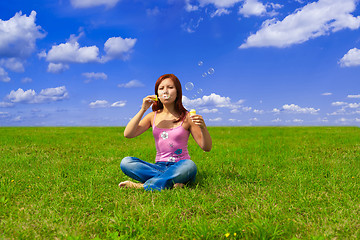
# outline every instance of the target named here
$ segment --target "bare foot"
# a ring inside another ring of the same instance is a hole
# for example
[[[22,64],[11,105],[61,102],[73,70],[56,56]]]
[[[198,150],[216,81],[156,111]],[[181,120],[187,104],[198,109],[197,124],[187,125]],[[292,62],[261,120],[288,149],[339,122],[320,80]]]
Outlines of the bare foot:
[[[175,183],[174,186],[174,188],[183,188],[185,185],[186,184],[180,183]]]
[[[141,183],[136,183],[129,181],[125,181],[120,183],[119,182],[119,187],[122,188],[136,188],[138,189],[143,188],[143,184]]]

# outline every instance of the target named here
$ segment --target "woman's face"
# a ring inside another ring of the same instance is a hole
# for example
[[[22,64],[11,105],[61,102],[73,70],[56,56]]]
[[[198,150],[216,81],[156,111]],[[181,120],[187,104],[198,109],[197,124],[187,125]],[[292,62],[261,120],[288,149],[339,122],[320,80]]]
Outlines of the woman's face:
[[[176,100],[177,96],[177,91],[175,86],[173,82],[170,78],[165,78],[160,84],[158,88],[158,96],[163,104],[166,103],[174,102]]]

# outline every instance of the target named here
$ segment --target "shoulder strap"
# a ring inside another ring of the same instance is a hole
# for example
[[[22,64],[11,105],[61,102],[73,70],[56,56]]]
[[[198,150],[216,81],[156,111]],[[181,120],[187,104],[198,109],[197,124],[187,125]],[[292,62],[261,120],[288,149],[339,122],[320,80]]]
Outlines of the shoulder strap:
[[[157,111],[154,111],[154,115],[153,124],[153,128],[155,125],[155,120]]]

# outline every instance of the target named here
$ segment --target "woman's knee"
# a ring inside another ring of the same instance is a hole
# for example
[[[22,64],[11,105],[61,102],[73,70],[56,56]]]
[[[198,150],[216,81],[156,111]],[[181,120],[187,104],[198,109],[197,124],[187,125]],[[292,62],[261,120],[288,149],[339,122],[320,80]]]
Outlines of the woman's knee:
[[[197,167],[195,163],[191,160],[183,160],[182,167],[183,168],[187,170],[187,171],[194,172],[196,173],[197,171]]]
[[[133,161],[133,157],[128,157],[130,156],[123,158],[121,161],[120,165],[121,169],[128,168],[129,166]]]

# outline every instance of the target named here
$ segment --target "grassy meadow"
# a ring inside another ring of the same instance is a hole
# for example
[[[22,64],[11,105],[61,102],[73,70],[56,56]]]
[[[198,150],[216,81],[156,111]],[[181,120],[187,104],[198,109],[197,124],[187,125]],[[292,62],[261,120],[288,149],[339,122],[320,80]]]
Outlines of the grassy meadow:
[[[154,161],[155,155],[154,141],[150,130],[135,139],[124,139],[122,127],[77,127],[10,128],[2,127],[0,133],[0,239],[360,239],[360,129],[355,127],[209,127],[213,140],[213,150],[208,153],[203,152],[191,138],[189,142],[189,153],[199,168],[196,183],[181,189],[165,190],[161,192],[147,192],[137,189],[118,189],[118,182],[130,179],[121,172],[119,165],[124,156],[135,156],[148,161]]]

